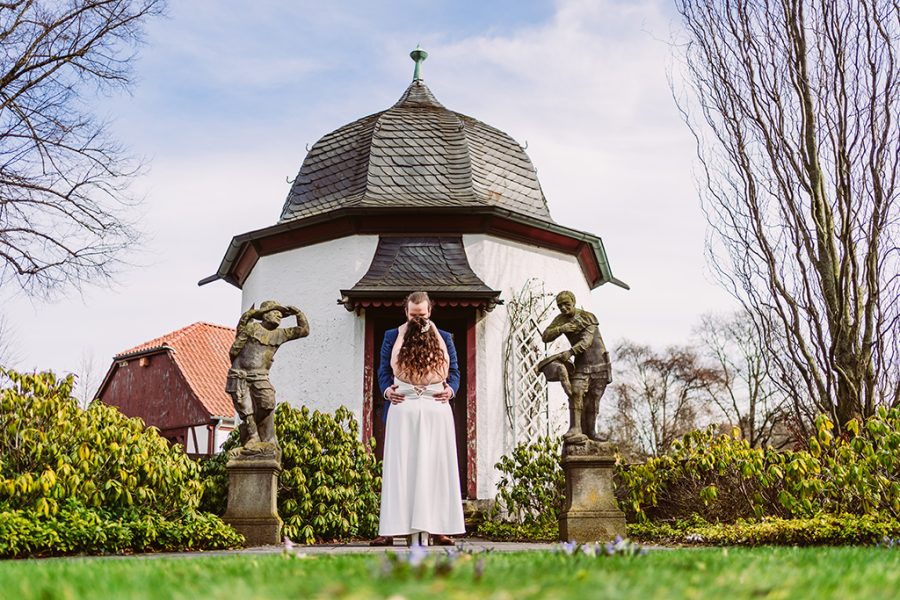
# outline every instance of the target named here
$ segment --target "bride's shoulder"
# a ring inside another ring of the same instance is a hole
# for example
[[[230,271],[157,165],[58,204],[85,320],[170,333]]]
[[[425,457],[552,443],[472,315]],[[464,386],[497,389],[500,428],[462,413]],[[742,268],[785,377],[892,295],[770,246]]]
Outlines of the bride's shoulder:
[[[407,329],[406,324],[404,324],[397,328],[397,333],[396,337],[394,341],[394,351],[396,352],[402,345],[405,337],[405,333]]]

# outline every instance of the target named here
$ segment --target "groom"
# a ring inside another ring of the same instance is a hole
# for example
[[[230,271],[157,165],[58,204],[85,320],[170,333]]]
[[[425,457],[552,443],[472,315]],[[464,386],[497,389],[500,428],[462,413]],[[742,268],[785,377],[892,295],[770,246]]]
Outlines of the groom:
[[[383,418],[386,422],[389,406],[405,401],[405,397],[396,391],[398,386],[394,383],[394,375],[391,365],[392,350],[399,334],[398,327],[386,331],[380,353],[380,363],[378,373],[379,387],[385,399]],[[436,401],[447,402],[456,396],[460,381],[460,374],[456,350],[451,333],[438,329],[446,345],[449,358],[449,370],[448,379],[444,383],[444,390],[433,395]],[[425,291],[416,291],[407,296],[404,303],[404,311],[408,322],[417,316],[430,320],[433,302]],[[393,544],[393,538],[389,536],[379,536],[369,544],[373,546],[389,546]],[[433,535],[434,542],[439,545],[453,545],[452,539],[444,535]]]

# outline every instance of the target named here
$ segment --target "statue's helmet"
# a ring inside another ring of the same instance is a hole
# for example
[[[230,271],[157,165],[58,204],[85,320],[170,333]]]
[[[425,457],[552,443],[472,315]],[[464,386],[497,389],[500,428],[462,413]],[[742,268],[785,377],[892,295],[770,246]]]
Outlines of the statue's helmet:
[[[278,302],[270,300],[266,300],[261,303],[258,309],[263,312],[267,312],[272,310],[276,310],[281,311],[282,307]]]

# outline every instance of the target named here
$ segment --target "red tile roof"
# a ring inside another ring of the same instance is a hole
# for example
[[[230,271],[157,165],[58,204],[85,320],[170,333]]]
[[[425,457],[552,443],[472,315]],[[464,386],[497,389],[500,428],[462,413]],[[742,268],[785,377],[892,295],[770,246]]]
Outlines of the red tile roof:
[[[235,338],[235,329],[223,326],[202,322],[198,322],[144,343],[118,354],[114,357],[115,361],[126,359],[133,355],[165,351],[169,352],[189,385],[210,416],[221,417],[232,417],[235,411],[230,397],[224,390],[228,371],[230,367],[229,350]]]

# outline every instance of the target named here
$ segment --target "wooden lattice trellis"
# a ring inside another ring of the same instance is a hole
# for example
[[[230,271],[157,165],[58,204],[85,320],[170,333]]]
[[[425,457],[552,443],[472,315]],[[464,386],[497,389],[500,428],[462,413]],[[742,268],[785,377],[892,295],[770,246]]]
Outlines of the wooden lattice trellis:
[[[552,426],[549,413],[548,388],[546,380],[533,369],[546,353],[546,346],[541,339],[541,332],[552,305],[552,295],[545,292],[541,283],[531,278],[507,305],[508,331],[504,349],[505,397],[508,420],[513,434],[513,445],[536,441],[539,436],[550,435]]]

